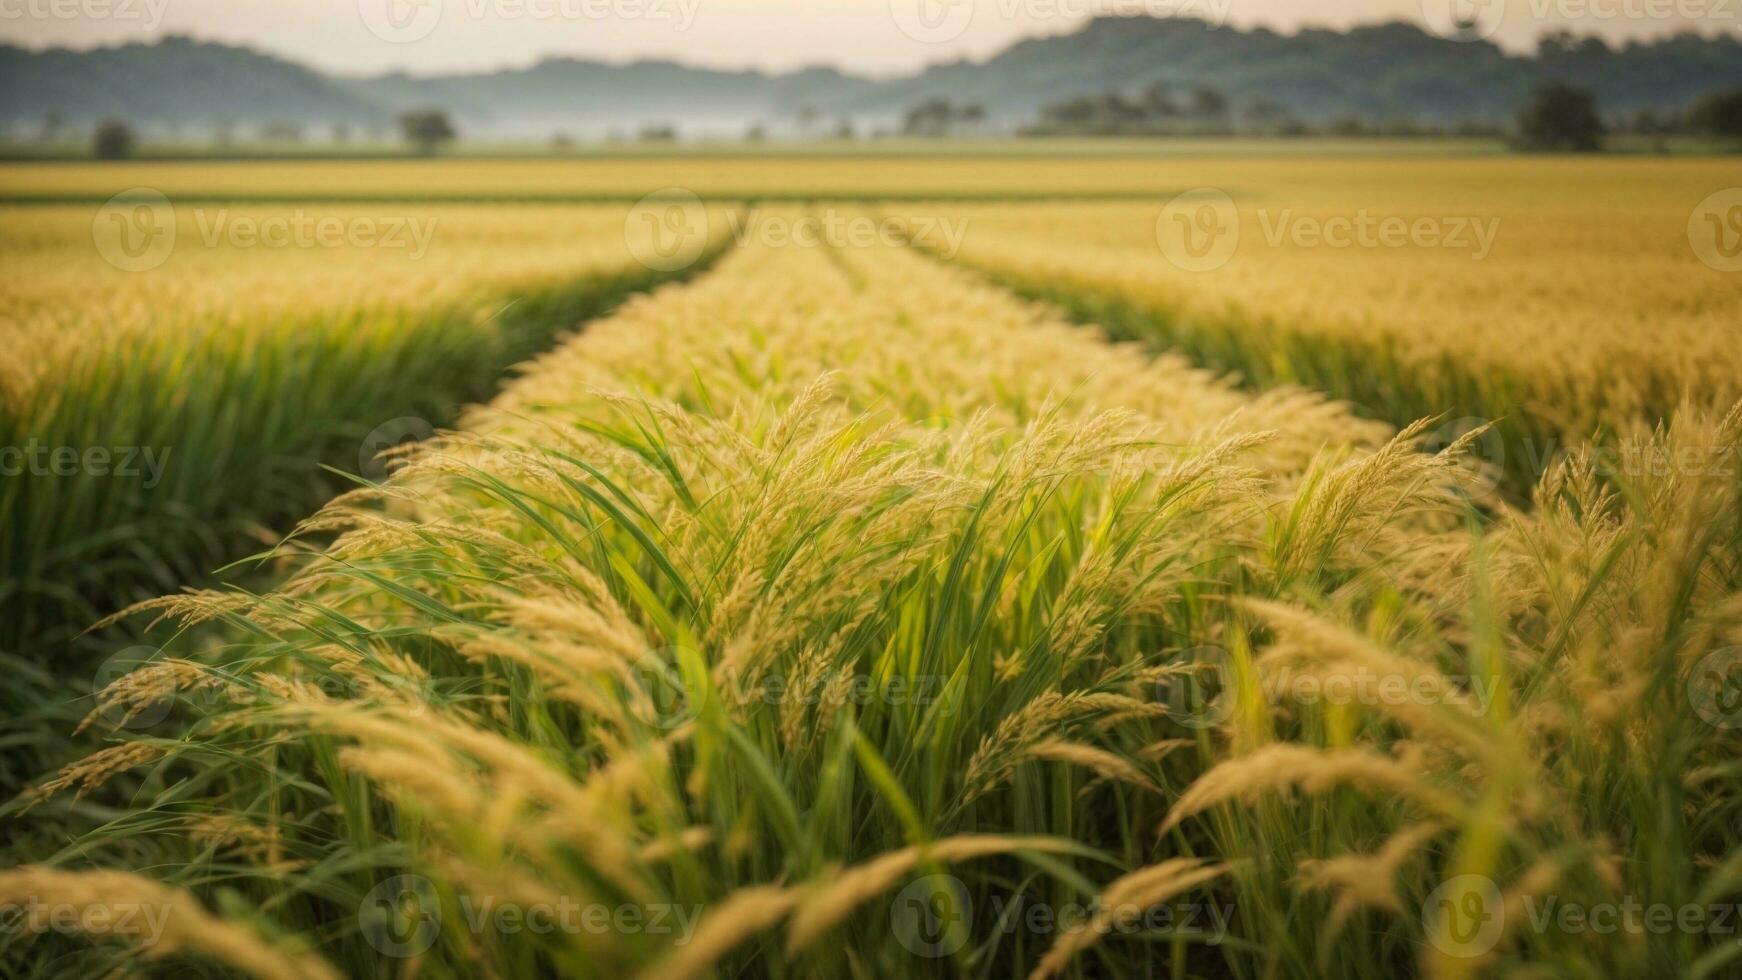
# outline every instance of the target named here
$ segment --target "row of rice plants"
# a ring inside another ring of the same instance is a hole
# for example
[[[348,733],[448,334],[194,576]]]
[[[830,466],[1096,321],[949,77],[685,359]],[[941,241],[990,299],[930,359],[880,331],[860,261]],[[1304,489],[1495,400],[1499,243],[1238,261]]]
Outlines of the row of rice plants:
[[[23,868],[0,874],[0,900],[44,912],[0,942],[8,976],[57,976],[165,956],[264,976],[1145,975],[1191,976],[1487,975],[1522,966],[1593,976],[1710,968],[1730,951],[1707,936],[1545,934],[1506,912],[1527,899],[1719,901],[1737,884],[1735,737],[1698,697],[1711,656],[1741,638],[1742,482],[1723,463],[1742,421],[1698,416],[1637,439],[1638,452],[1702,464],[1645,470],[1619,491],[1575,459],[1544,482],[1535,513],[1472,512],[1468,442],[1424,454],[1420,425],[1397,434],[1299,389],[1249,397],[1178,360],[1106,343],[963,273],[895,248],[835,251],[749,244],[701,280],[636,301],[538,363],[458,430],[411,452],[387,484],[348,494],[311,519],[299,571],[276,591],[192,593],[156,604],[171,621],[222,625],[223,649],[159,662],[110,686],[89,718],[114,744],[44,781],[7,809]],[[1469,911],[1484,879],[1504,898],[1493,943],[1474,942],[1437,910]],[[1295,682],[1403,682],[1408,698],[1309,699]],[[157,910],[151,935],[114,927],[122,909]]]
[[[0,594],[0,650],[38,663],[86,666],[68,645],[83,628],[130,602],[203,580],[220,564],[259,547],[344,485],[321,466],[357,472],[372,430],[387,443],[452,419],[458,406],[487,395],[507,367],[544,348],[562,331],[664,277],[636,260],[622,208],[520,209],[447,207],[391,216],[377,209],[189,208],[170,211],[176,245],[160,267],[131,271],[108,264],[101,220],[94,232],[88,208],[15,209],[8,214],[0,247],[17,271],[0,290],[0,342],[19,353],[0,367],[0,445],[7,477],[0,489],[0,559],[7,571]],[[266,229],[266,236],[236,238],[238,228]],[[268,245],[279,225],[285,241]],[[289,237],[306,225],[307,240]]]
[[[1506,161],[1504,173],[1483,161],[1246,162],[1181,174],[1208,187],[1170,200],[954,207],[949,216],[968,228],[954,257],[1030,297],[1051,301],[1124,337],[1149,340],[1256,385],[1303,384],[1355,402],[1366,414],[1402,425],[1426,416],[1493,421],[1490,456],[1505,467],[1522,497],[1562,450],[1594,433],[1667,417],[1690,394],[1727,401],[1742,394],[1742,336],[1734,328],[1742,303],[1713,232],[1722,218],[1721,192],[1734,178],[1716,161]]]

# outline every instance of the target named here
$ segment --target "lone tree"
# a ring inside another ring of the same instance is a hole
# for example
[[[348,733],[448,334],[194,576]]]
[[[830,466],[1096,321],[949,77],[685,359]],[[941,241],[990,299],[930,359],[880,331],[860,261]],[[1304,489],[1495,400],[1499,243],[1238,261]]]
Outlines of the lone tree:
[[[100,123],[95,131],[92,151],[95,158],[103,160],[119,160],[132,156],[136,143],[136,138],[132,129],[126,123],[110,118]]]
[[[952,134],[960,127],[974,128],[986,120],[986,109],[980,104],[964,103],[959,106],[945,98],[934,98],[917,104],[906,109],[902,130],[908,136],[940,137]]]
[[[264,123],[259,130],[259,135],[262,140],[272,143],[293,144],[302,142],[305,133],[302,126],[294,122],[283,120],[274,120]]]
[[[1742,138],[1742,87],[1736,87],[1711,94],[1696,104],[1691,114],[1693,125],[1698,131],[1714,136],[1732,138]]]
[[[1593,93],[1561,81],[1549,81],[1540,86],[1531,99],[1521,110],[1518,117],[1520,143],[1524,148],[1553,151],[1593,152],[1601,149],[1604,129]]]
[[[1217,89],[1201,85],[1192,91],[1190,114],[1201,120],[1224,120],[1230,115],[1231,107],[1227,96]]]
[[[404,139],[424,155],[432,155],[442,146],[454,141],[458,134],[444,111],[433,109],[406,112],[399,116],[398,122]]]

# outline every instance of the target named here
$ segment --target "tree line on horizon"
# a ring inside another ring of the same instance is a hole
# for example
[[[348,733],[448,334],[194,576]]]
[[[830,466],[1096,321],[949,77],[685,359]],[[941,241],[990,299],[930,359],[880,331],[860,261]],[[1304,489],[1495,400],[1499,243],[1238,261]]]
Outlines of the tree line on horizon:
[[[1319,124],[1302,121],[1280,102],[1259,97],[1236,110],[1229,99],[1214,88],[1200,86],[1183,93],[1164,85],[1155,85],[1134,96],[1117,90],[1065,98],[1043,108],[1038,122],[1019,131],[1025,136],[1136,137],[1256,135],[1267,136],[1480,136],[1507,138],[1523,149],[1590,151],[1601,149],[1604,137],[1612,132],[1654,136],[1685,135],[1742,140],[1742,85],[1708,94],[1676,113],[1645,109],[1625,114],[1605,114],[1592,90],[1561,80],[1544,80],[1518,110],[1512,126],[1468,119],[1445,126],[1403,116],[1372,120],[1350,113]],[[948,117],[948,113],[932,107],[927,115]]]
[[[1227,96],[1212,87],[1198,86],[1184,92],[1158,84],[1133,97],[1118,91],[1070,97],[1044,107],[1038,122],[1018,130],[1017,136],[1042,137],[1314,136],[1456,136],[1506,138],[1518,149],[1563,152],[1597,152],[1611,132],[1649,136],[1690,135],[1742,141],[1742,86],[1710,94],[1678,113],[1637,112],[1621,119],[1606,120],[1592,91],[1563,81],[1544,81],[1518,112],[1513,128],[1472,121],[1446,128],[1404,118],[1370,122],[1351,115],[1317,127],[1299,121],[1280,103],[1258,98],[1237,111]],[[907,109],[898,135],[915,138],[957,138],[981,135],[988,114],[981,104],[930,98]],[[437,108],[404,112],[396,119],[402,142],[423,155],[432,155],[457,140],[460,135],[448,113]],[[91,153],[97,159],[124,159],[135,155],[139,138],[125,121],[109,118],[95,127]],[[642,142],[676,142],[679,138],[677,127],[662,124],[643,127],[637,139]],[[835,140],[857,139],[852,124],[844,121],[829,134]],[[760,142],[768,137],[760,123],[746,132],[746,142]],[[574,146],[572,138],[557,132],[549,144],[559,150]],[[300,131],[280,132],[278,142],[299,142]]]

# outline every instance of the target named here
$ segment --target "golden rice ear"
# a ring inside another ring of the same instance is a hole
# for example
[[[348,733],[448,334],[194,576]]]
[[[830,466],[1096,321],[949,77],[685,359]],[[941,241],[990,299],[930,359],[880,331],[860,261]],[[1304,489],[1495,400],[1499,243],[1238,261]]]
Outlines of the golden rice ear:
[[[1405,827],[1392,835],[1373,854],[1349,853],[1326,859],[1311,859],[1300,862],[1296,878],[1298,887],[1308,890],[1328,890],[1335,893],[1335,903],[1321,933],[1326,944],[1334,943],[1352,915],[1361,908],[1373,908],[1404,915],[1405,910],[1396,890],[1396,878],[1401,868],[1415,857],[1424,846],[1446,830],[1445,825],[1430,821]]]
[[[1724,673],[1686,674],[1742,636],[1734,558],[1737,484],[1709,473],[1648,473],[1624,486],[1590,452],[1562,466],[1533,512],[1473,496],[1461,457],[1517,431],[1504,419],[1431,452],[1436,419],[1397,430],[1298,387],[1254,395],[1177,357],[1111,343],[968,273],[901,248],[792,250],[749,241],[695,283],[633,303],[525,368],[494,401],[414,450],[381,486],[347,494],[303,524],[293,576],[262,597],[195,592],[145,605],[222,637],[194,670],[173,659],[107,687],[97,705],[125,717],[171,684],[215,684],[176,737],[137,738],[97,752],[32,791],[94,793],[120,772],[173,758],[142,784],[140,811],[78,838],[80,861],[149,856],[164,877],[260,895],[259,913],[300,927],[351,920],[330,874],[413,869],[449,893],[556,905],[579,898],[708,909],[693,936],[451,933],[409,972],[549,969],[656,977],[791,971],[870,972],[909,961],[872,909],[906,880],[948,863],[978,899],[1045,891],[1090,895],[1112,867],[1143,866],[1101,887],[1093,916],[1042,944],[989,942],[914,969],[1065,974],[1146,964],[1157,947],[1109,942],[1141,909],[1189,895],[1235,896],[1271,934],[1221,947],[1237,974],[1248,949],[1382,950],[1389,963],[1422,932],[1411,907],[1442,865],[1529,870],[1504,892],[1518,950],[1593,975],[1627,975],[1598,944],[1523,936],[1517,904],[1547,888],[1622,896],[1639,868],[1690,867],[1690,886],[1717,890],[1727,874],[1728,730],[1661,704]],[[1327,679],[1372,671],[1418,683],[1433,705],[1278,710],[1268,671],[1300,668]],[[197,907],[183,949],[301,977],[327,975]],[[1213,641],[1228,655],[1222,717],[1191,717],[1171,702],[1202,662],[1179,652]],[[1742,407],[1722,422],[1695,415],[1637,434],[1648,452],[1705,448],[1742,433]],[[1475,711],[1452,676],[1466,661],[1493,676],[1517,667],[1517,713]],[[1449,365],[1330,357],[1383,386]],[[377,962],[354,929],[319,927],[337,962]],[[1292,326],[1277,324],[1259,368],[1287,365]],[[1362,908],[1390,911],[1376,935],[1348,926]],[[1121,264],[1122,289],[1152,278],[1148,260]],[[101,882],[110,894],[166,887],[125,876]],[[1507,399],[1536,389],[1508,382],[1476,393]],[[1459,850],[1448,863],[1432,844],[1455,831]],[[66,896],[91,883],[43,879]]]
[[[801,890],[772,885],[740,888],[708,911],[690,941],[663,956],[638,975],[643,980],[685,980],[709,975],[720,960],[745,941],[779,924],[803,898]]]
[[[1245,756],[1222,762],[1204,774],[1181,795],[1159,830],[1164,835],[1186,819],[1219,804],[1234,801],[1252,801],[1264,795],[1296,788],[1312,795],[1344,786],[1383,796],[1387,795],[1410,801],[1434,815],[1455,819],[1465,814],[1470,803],[1430,782],[1417,760],[1382,755],[1365,749],[1320,750],[1299,745],[1281,743],[1265,746]]]
[[[264,980],[339,980],[340,975],[318,955],[284,949],[269,943],[253,931],[211,915],[192,894],[133,874],[113,871],[70,872],[41,866],[0,871],[0,905],[29,910],[19,926],[28,933],[63,929],[72,922],[92,938],[114,938],[134,945],[145,960],[163,960],[186,954],[208,956],[241,973]]]
[[[163,746],[143,741],[129,741],[105,747],[80,760],[65,767],[53,777],[25,791],[20,797],[27,802],[23,810],[27,811],[68,789],[76,787],[76,796],[80,797],[99,788],[117,775],[162,759],[168,750]]]
[[[1096,903],[1096,911],[1089,921],[1064,931],[1029,975],[1030,980],[1045,980],[1064,971],[1075,957],[1099,943],[1109,932],[1134,921],[1149,909],[1221,876],[1230,869],[1228,865],[1210,865],[1201,859],[1180,858],[1167,860],[1116,879],[1103,890]]]
[[[1029,747],[1023,754],[1033,760],[1057,762],[1080,767],[1095,773],[1104,779],[1120,782],[1139,788],[1152,791],[1156,790],[1154,783],[1129,761],[1109,751],[1086,744],[1050,739]]]

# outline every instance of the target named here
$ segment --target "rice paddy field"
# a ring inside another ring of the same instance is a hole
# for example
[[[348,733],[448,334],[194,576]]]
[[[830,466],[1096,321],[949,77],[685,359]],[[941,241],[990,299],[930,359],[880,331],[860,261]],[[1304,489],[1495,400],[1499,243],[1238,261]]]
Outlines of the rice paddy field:
[[[1290,160],[1307,155],[1350,160],[1453,154],[1462,160],[1494,155],[1499,146],[1486,141],[1309,140],[1296,143],[1267,140],[1177,140],[986,142],[920,140],[809,144],[783,149],[775,145],[738,144],[653,146],[566,159],[537,156],[453,160],[375,159],[254,160],[219,163],[169,159],[126,163],[7,163],[0,201],[99,201],[132,187],[147,186],[177,198],[308,200],[398,199],[575,201],[633,199],[658,187],[682,187],[704,196],[803,201],[821,197],[867,201],[940,197],[1043,200],[1058,197],[1129,197],[1174,189],[1182,165],[1235,158]]]
[[[1727,263],[1727,161],[1384,153],[1140,152],[610,159],[0,166],[2,447],[19,449],[0,489],[8,724],[1,736],[0,975],[266,977],[1728,977],[1742,974],[1742,285]],[[115,447],[137,448],[141,473],[117,480]]]
[[[504,371],[577,321],[660,277],[634,259],[623,207],[507,208],[333,208],[311,215],[303,208],[263,204],[176,211],[165,199],[101,208],[13,208],[0,223],[0,248],[11,274],[0,302],[0,342],[15,354],[0,373],[0,442],[21,450],[6,487],[0,550],[10,571],[5,646],[60,641],[128,602],[172,590],[237,555],[226,544],[254,530],[297,519],[342,487],[319,469],[322,463],[357,470],[359,447],[370,432],[397,419],[426,435],[452,418],[460,404],[486,395]],[[106,450],[103,465],[86,465],[92,447]],[[74,449],[79,461],[52,459],[64,447]],[[124,253],[124,235],[134,239],[137,257]],[[387,443],[414,433],[392,431]]]
[[[961,213],[971,229],[955,258],[1028,295],[1053,301],[1120,334],[1185,350],[1203,363],[1264,386],[1301,383],[1353,401],[1369,413],[1401,425],[1432,414],[1497,427],[1488,454],[1524,486],[1540,477],[1553,455],[1600,429],[1669,415],[1690,392],[1724,401],[1742,395],[1742,295],[1734,269],[1690,245],[1692,231],[1704,201],[1735,182],[1731,161],[1534,161],[1496,160],[1409,161],[1392,165],[1316,161],[1193,167],[1177,185],[1186,189],[1159,208],[1075,202],[1012,209],[983,204]],[[1214,217],[1217,249],[1194,259],[1177,223]]]

